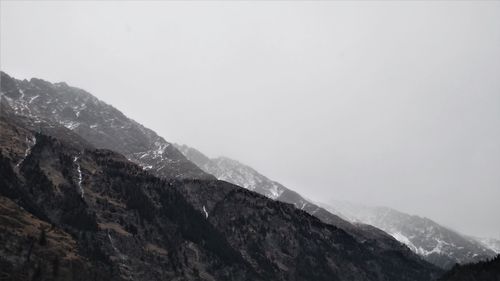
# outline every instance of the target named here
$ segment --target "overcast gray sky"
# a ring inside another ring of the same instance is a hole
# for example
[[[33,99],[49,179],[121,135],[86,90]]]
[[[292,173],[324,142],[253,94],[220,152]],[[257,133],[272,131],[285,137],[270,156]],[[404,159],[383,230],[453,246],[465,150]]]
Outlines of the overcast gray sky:
[[[297,1],[255,2],[99,2],[75,1],[7,2],[1,1],[1,69],[17,78],[39,77],[54,82],[62,81],[87,90],[141,123],[155,130],[169,141],[188,144],[212,157],[224,155],[245,163],[313,200],[322,201],[332,198],[369,204],[390,206],[405,212],[426,216],[467,234],[500,237],[500,2],[439,1],[435,3],[422,1],[354,2],[326,1],[304,2]]]

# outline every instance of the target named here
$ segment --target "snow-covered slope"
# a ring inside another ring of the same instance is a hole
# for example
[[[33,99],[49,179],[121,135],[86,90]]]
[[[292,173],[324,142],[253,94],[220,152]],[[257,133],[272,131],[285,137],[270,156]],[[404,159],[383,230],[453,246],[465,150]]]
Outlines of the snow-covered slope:
[[[256,171],[252,168],[235,160],[224,157],[221,157],[210,159],[197,150],[184,145],[176,145],[179,150],[191,161],[196,164],[204,171],[215,176],[220,180],[226,181],[253,191],[275,200],[287,189],[284,186],[276,182],[269,179]]]
[[[124,155],[130,160],[141,165],[145,169],[159,176],[166,178],[204,178],[211,177],[185,158],[176,148],[154,132],[129,118],[112,106],[105,103],[83,90],[69,86],[65,83],[52,83],[39,79],[33,78],[29,80],[17,80],[1,71],[1,89],[0,98],[4,99],[18,114],[27,116],[40,121],[44,120],[60,124],[73,131],[88,141],[97,148],[104,148],[116,151]]]
[[[359,223],[369,224],[381,229],[390,234],[399,241],[405,244],[414,252],[422,256],[426,260],[444,268],[451,268],[456,262],[460,264],[474,262],[493,257],[496,253],[475,240],[443,226],[427,218],[406,214],[387,207],[370,207],[343,201],[332,201],[327,204],[320,204],[333,213],[341,214],[352,222]]]
[[[478,241],[486,247],[492,250],[498,254],[500,254],[500,239],[490,238],[478,237],[474,237],[472,238]]]
[[[237,161],[224,157],[219,157],[212,160],[215,168],[210,170],[210,174],[216,175],[220,179],[235,184],[264,195],[272,199],[277,199],[283,192],[285,188],[280,184],[269,179],[248,166],[244,165]]]

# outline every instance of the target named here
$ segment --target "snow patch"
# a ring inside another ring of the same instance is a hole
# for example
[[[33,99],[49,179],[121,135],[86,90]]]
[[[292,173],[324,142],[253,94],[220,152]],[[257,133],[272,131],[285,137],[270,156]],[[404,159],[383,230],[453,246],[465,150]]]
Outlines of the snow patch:
[[[28,138],[26,135],[26,141],[27,147],[25,151],[24,156],[16,165],[16,167],[19,167],[24,161],[27,156],[31,153],[31,149],[36,145],[36,141],[37,141],[35,136],[32,137],[34,138]]]
[[[205,214],[205,217],[208,218],[208,212],[206,210],[205,206],[203,206],[203,210]]]
[[[83,200],[84,196],[84,190],[82,186],[82,174],[80,164],[78,163],[79,157],[77,156],[75,156],[73,160],[73,161],[76,165],[77,169],[78,180],[78,184],[77,182],[80,192],[81,197]]]
[[[436,245],[433,249],[429,250],[423,249],[425,248],[415,246],[408,237],[398,232],[390,234],[395,238],[395,239],[402,243],[406,245],[414,252],[422,256],[427,256],[433,254],[442,254],[444,253],[443,248],[444,245],[448,245],[448,243],[444,241],[439,239],[435,239],[437,244]]]
[[[395,239],[409,247],[413,252],[417,252],[418,250],[418,248],[411,242],[409,238],[402,234],[398,232],[394,233],[392,233],[391,236],[393,236]]]
[[[2,93],[2,97],[6,99],[9,105],[16,113],[17,114],[27,116],[32,118],[38,121],[38,117],[33,115],[25,99],[25,94],[23,90],[22,89],[18,89],[21,95],[18,99],[14,100],[11,98],[7,96]]]
[[[108,238],[110,242],[111,246],[114,251],[118,256],[119,257],[121,258],[119,259],[126,260],[126,258],[118,249],[115,245],[114,241],[111,236],[109,231],[108,229],[107,234]]]
[[[79,122],[71,121],[62,121],[61,124],[65,127],[71,130],[72,130],[79,126],[80,124]]]
[[[148,154],[153,154],[150,156],[154,159],[159,158],[162,160],[163,160],[163,155],[166,149],[170,144],[165,142],[157,141],[154,143],[155,149],[149,152]]]
[[[284,190],[274,182],[273,182],[269,190],[269,194],[268,197],[274,200],[275,200],[282,194]],[[303,208],[305,206],[304,204]]]
[[[36,99],[40,96],[38,95],[37,95],[33,97],[27,102],[30,104]]]

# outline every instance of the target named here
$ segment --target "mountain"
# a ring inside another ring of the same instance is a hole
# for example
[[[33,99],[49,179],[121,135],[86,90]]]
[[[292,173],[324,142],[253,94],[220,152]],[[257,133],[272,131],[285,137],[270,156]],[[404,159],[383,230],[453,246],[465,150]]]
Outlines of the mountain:
[[[172,145],[153,131],[127,117],[123,113],[93,96],[84,90],[69,86],[65,83],[52,83],[35,78],[29,80],[17,80],[1,71],[1,96],[17,114],[33,118],[36,122],[47,121],[61,125],[73,131],[97,148],[111,149],[122,154],[132,161],[140,165],[144,168],[163,178],[212,178],[187,159]]]
[[[210,178],[185,179],[181,177],[166,179],[159,178],[116,152],[104,149],[98,149],[71,130],[62,128],[57,124],[16,115],[3,103],[0,118],[0,209],[0,277],[9,280],[360,280],[433,280],[441,271],[426,262],[393,250],[376,249],[376,245],[360,242],[341,228],[326,224],[291,205],[275,201],[232,184]]]
[[[500,280],[500,254],[494,258],[487,261],[483,261],[475,263],[463,265],[455,265],[452,269],[439,279],[439,281],[496,281]]]
[[[399,248],[390,237],[382,235],[379,231],[357,227],[305,199],[297,193],[287,189],[279,183],[271,181],[247,166],[242,165],[235,161],[223,158],[212,161],[199,152],[192,150],[188,160],[179,150],[152,131],[132,120],[113,107],[99,100],[86,91],[70,86],[63,82],[59,83],[51,83],[41,79],[19,80],[13,78],[1,71],[0,98],[18,115],[29,117],[34,120],[30,125],[33,130],[40,130],[40,124],[48,124],[45,129],[52,127],[57,128],[53,124],[60,125],[70,130],[96,148],[110,149],[122,154],[128,159],[138,164],[148,171],[159,177],[167,179],[216,179],[212,174],[234,184],[242,186],[261,194],[280,201],[293,204],[298,208],[316,216],[326,223],[332,224],[347,230],[360,241],[372,241],[379,244],[380,248]],[[232,174],[223,174],[227,171],[237,170],[233,167],[241,168]]]
[[[493,251],[471,239],[439,225],[431,220],[409,215],[387,208],[362,208],[356,205],[338,201],[331,204],[318,206],[295,192],[278,183],[267,178],[252,168],[237,161],[224,157],[211,159],[197,150],[186,145],[175,145],[189,159],[206,172],[213,175],[219,179],[233,183],[266,196],[272,199],[292,204],[327,223],[339,226],[348,231],[355,237],[363,240],[370,236],[374,240],[374,234],[380,229],[388,233],[400,242],[406,245],[414,252],[433,264],[446,269],[451,267],[456,263],[466,263],[486,259],[494,255]],[[383,241],[390,244],[389,240],[380,232],[375,240]],[[368,224],[375,227],[370,228]]]
[[[462,264],[474,262],[487,259],[495,256],[495,252],[475,240],[443,226],[427,218],[406,214],[387,207],[372,207],[341,201],[332,201],[322,206],[334,213],[339,213],[348,218],[351,222],[369,224],[381,229],[388,233],[401,242],[407,245],[411,250],[420,255],[426,260],[443,268],[450,268],[457,263]]]

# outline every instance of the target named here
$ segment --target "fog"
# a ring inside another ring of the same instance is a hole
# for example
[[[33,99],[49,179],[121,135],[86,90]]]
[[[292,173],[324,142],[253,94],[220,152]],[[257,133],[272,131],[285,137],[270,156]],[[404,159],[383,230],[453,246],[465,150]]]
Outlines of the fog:
[[[212,157],[224,155],[249,165],[271,178],[315,201],[327,201],[331,198],[373,205],[389,206],[408,213],[429,217],[440,223],[470,235],[500,237],[500,2],[459,1],[415,2],[339,1],[205,2],[110,2],[71,1],[9,2],[1,1],[0,55],[1,69],[19,79],[38,77],[54,82],[63,81],[86,90],[163,136],[166,140],[192,146]]]

